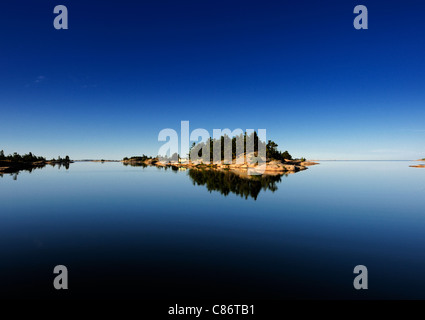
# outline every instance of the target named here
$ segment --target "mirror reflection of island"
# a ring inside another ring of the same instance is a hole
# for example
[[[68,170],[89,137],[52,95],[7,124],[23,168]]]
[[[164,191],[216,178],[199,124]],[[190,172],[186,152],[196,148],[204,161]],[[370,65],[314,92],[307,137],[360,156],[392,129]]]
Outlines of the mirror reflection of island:
[[[209,192],[216,191],[221,193],[222,195],[227,196],[231,193],[238,195],[246,199],[251,198],[256,200],[261,190],[267,191],[268,190],[275,192],[278,188],[277,184],[280,183],[283,176],[287,177],[287,174],[271,175],[248,175],[242,172],[226,170],[191,169],[190,169],[188,174],[193,184],[193,185],[204,186],[208,189]]]
[[[248,175],[246,170],[218,170],[210,167],[188,169],[172,165],[165,166],[156,166],[160,170],[170,170],[176,173],[180,171],[187,172],[188,175],[194,186],[205,186],[210,193],[216,191],[225,196],[228,196],[231,192],[245,199],[252,198],[256,200],[261,190],[275,192],[278,188],[278,183],[282,182],[282,177],[287,177],[289,174],[276,174],[254,175]],[[124,166],[138,167],[145,168],[150,167],[146,163],[133,161],[134,162],[123,162]]]

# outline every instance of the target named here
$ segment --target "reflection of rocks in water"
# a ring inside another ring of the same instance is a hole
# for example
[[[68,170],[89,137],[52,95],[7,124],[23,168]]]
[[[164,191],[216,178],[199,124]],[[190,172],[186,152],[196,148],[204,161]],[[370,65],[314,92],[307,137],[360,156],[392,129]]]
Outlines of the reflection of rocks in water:
[[[239,174],[229,171],[215,170],[211,170],[189,169],[189,175],[194,185],[205,185],[210,192],[217,191],[226,196],[231,192],[246,198],[250,197],[256,200],[261,190],[270,190],[273,192],[278,190],[277,183],[281,182],[282,175],[263,175],[251,176]]]

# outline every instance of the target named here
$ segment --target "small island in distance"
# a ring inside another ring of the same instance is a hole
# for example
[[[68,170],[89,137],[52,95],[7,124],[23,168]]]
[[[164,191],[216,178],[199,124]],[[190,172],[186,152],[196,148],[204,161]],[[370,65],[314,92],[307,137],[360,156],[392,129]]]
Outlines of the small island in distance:
[[[425,168],[425,164],[421,164],[417,165],[412,165],[409,167],[420,168]],[[425,158],[420,159],[416,160],[417,161],[425,161]]]

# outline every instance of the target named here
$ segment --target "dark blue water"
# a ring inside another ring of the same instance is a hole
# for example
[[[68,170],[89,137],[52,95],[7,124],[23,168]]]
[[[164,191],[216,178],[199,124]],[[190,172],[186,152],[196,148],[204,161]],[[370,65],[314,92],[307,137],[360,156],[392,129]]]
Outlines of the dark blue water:
[[[73,163],[68,170],[48,167],[31,172],[21,172],[15,181],[9,174],[0,178],[0,296],[19,297],[81,297],[208,298],[425,298],[425,169],[409,167],[409,162],[324,162],[305,171],[275,180],[249,182],[225,176],[201,176],[184,171],[124,166],[120,163]],[[67,266],[69,271],[69,291],[56,291],[53,287],[53,267],[60,264]],[[364,264],[369,270],[369,290],[358,291],[353,288],[354,266]]]

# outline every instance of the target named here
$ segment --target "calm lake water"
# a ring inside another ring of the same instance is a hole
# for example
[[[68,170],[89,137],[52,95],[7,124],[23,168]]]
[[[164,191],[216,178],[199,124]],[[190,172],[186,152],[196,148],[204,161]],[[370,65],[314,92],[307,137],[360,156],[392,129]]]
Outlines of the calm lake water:
[[[207,298],[425,298],[425,169],[408,167],[414,162],[390,161],[351,161],[347,162],[324,162],[305,171],[277,179],[247,182],[234,177],[205,173],[125,166],[120,163],[73,163],[68,170],[48,167],[30,172],[21,172],[15,181],[9,174],[0,178],[0,296],[19,297],[136,297],[160,299]],[[56,291],[53,287],[53,267],[64,264],[69,269],[69,291]],[[356,291],[353,287],[354,266],[364,264],[369,270],[369,290]]]

